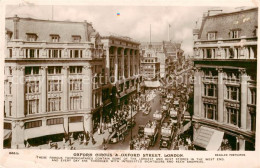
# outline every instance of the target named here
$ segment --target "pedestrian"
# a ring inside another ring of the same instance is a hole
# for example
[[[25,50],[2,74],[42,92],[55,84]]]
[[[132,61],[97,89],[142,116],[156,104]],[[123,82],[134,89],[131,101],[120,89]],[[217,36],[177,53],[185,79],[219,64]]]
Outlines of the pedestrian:
[[[126,135],[122,134],[122,139],[121,143],[123,143],[125,140],[125,136]]]
[[[48,143],[50,150],[52,148],[52,144],[50,139]]]
[[[103,149],[106,150],[107,149],[107,145],[106,147],[107,142],[104,137],[103,139],[103,143],[102,141]]]
[[[83,135],[83,145],[87,145],[87,142],[86,135]]]
[[[27,144],[27,141],[25,139],[24,141],[24,145],[26,148]]]
[[[63,137],[63,144],[67,143],[66,142],[65,137]]]
[[[92,137],[92,143],[94,146],[96,142],[93,136]]]
[[[90,137],[89,136],[89,132],[87,130],[85,137],[87,142],[88,140],[89,142]]]
[[[105,123],[103,121],[101,124],[101,134],[104,134]]]

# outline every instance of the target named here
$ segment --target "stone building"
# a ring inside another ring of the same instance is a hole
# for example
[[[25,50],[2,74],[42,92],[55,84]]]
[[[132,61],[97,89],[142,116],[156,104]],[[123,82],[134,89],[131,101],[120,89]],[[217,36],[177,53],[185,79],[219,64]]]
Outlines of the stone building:
[[[140,74],[140,56],[139,49],[140,43],[126,36],[111,35],[109,36],[103,36],[101,40],[105,50],[104,56],[105,58],[105,65],[106,81],[109,85],[109,92],[111,96],[112,94],[113,100],[113,105],[114,109],[113,110],[122,108],[124,104],[129,104],[130,98],[136,96],[140,91],[140,84],[142,77]]]
[[[161,57],[163,57],[165,56],[163,52],[162,45],[157,45],[153,43],[148,45],[144,44],[143,43],[141,47],[143,51],[141,62],[141,73],[143,74],[144,80],[154,80],[161,77],[162,76],[164,76],[164,72],[165,68],[161,67],[162,64],[163,66],[165,61],[162,60],[161,62]]]
[[[257,50],[258,8],[243,10],[230,13],[223,13],[215,15],[204,15],[200,29],[193,29],[194,43],[194,63],[195,67],[194,82],[194,113],[193,117],[194,129],[194,134],[193,139],[195,145],[207,150],[224,150],[228,149],[235,150],[255,150],[256,112],[256,100]]]
[[[141,48],[143,51],[143,59],[141,65],[142,73],[144,76],[148,76],[150,78],[155,78],[156,75],[160,78],[165,78],[171,75],[179,64],[176,63],[184,61],[180,59],[183,55],[183,51],[181,48],[181,43],[174,42],[170,41],[163,41],[161,42],[145,42],[141,44]],[[149,63],[149,59],[154,59],[152,68],[151,66],[151,60]]]
[[[4,95],[4,145],[14,148],[23,148],[25,140],[31,143],[42,142],[54,135],[63,137],[73,132],[91,132],[95,130],[98,122],[104,121],[103,115],[107,115],[112,108],[112,86],[115,85],[121,88],[121,92],[128,93],[136,91],[137,87],[139,70],[138,53],[139,43],[128,40],[115,37],[101,37],[97,31],[93,28],[92,24],[86,21],[82,22],[43,20],[28,18],[22,18],[15,16],[6,19],[6,37]],[[106,73],[109,77],[115,75],[114,81],[109,82]],[[127,76],[121,81],[118,77],[123,75]],[[119,60],[122,64],[118,65]],[[127,66],[126,70],[123,66]]]

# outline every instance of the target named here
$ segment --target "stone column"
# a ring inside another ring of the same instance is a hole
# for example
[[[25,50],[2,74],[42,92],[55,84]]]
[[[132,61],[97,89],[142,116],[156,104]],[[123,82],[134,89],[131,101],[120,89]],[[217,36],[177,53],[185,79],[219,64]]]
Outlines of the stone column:
[[[239,151],[245,151],[245,140],[241,135],[239,138]]]
[[[84,123],[83,121],[85,131],[92,131],[93,127],[92,120],[92,66],[90,64],[83,67],[83,75],[84,73],[83,80],[83,103],[83,109],[86,114],[84,117]]]
[[[254,59],[254,53],[252,47],[249,47],[249,53],[250,59]]]
[[[64,129],[64,131],[67,135],[69,133],[69,129],[68,116],[64,116],[64,125],[63,123]]]
[[[218,122],[222,123],[224,120],[224,90],[223,75],[223,69],[221,68],[217,68],[218,72],[218,83],[217,88],[218,94],[217,92],[218,102],[217,110],[218,114]]]
[[[140,58],[139,51],[137,51],[137,56],[136,54],[137,58],[137,73],[139,76],[140,72]]]
[[[122,48],[121,51],[121,57],[122,55],[121,64],[121,69],[122,79],[126,78],[125,77],[124,72],[124,58],[125,60],[124,55],[124,50],[126,49]]]
[[[12,134],[11,147],[12,149],[16,149],[25,148],[24,141],[24,122],[22,121],[13,121],[12,124]]]
[[[128,78],[131,76],[130,71],[131,63],[130,65],[130,52],[128,56],[128,61],[127,66],[128,64]],[[133,55],[134,54],[131,55],[132,57]]]
[[[83,67],[83,75],[84,73],[83,80],[83,96],[84,94],[83,99],[83,109],[87,111],[87,112],[91,112],[92,106],[92,66],[90,65],[88,65]]]
[[[199,117],[204,115],[201,115],[202,111],[201,105],[202,101],[202,94],[201,87],[202,89],[201,84],[202,86],[201,75],[200,68],[198,67],[196,67],[194,77],[194,116]]]
[[[249,59],[249,51],[248,47],[245,47],[244,54],[246,59]]]
[[[136,56],[135,51],[132,57],[132,66],[133,70],[132,68],[133,75],[134,77],[135,73],[135,58]]]
[[[246,130],[247,114],[247,106],[248,102],[247,101],[248,87],[247,85],[248,77],[246,73],[246,70],[244,69],[239,69],[239,70],[241,74],[241,96],[240,94],[241,98],[241,108],[240,106],[241,114],[241,128],[245,130]]]
[[[39,81],[41,92],[40,107],[42,109],[39,109],[40,113],[46,113],[47,111],[47,68],[48,67],[45,66],[41,67],[41,73],[42,77],[40,83]]]
[[[118,80],[118,49],[119,48],[115,47],[115,53],[114,51],[115,55],[115,58],[114,56],[115,60],[114,63],[115,61],[114,75],[114,80],[115,78],[114,82],[116,83]]]
[[[83,125],[84,123],[84,128],[85,132],[89,132],[89,133],[93,131],[93,120],[92,122],[93,115],[91,114],[88,114],[84,115],[84,121]]]
[[[110,61],[109,57],[110,59],[109,54],[109,48],[107,45],[105,48],[106,52],[106,56],[105,67],[105,83],[107,84],[109,80],[110,76]]]
[[[16,14],[14,18],[13,17],[14,27],[14,39],[19,39],[19,23],[18,23],[20,19],[19,16],[18,18]]]
[[[22,66],[18,66],[16,67],[16,71],[14,75],[15,78],[13,83],[12,81],[12,84],[14,88],[13,100],[14,100],[13,104],[14,110],[13,110],[15,115],[13,115],[19,118],[20,117],[24,117],[25,115],[24,108],[25,110],[25,95],[24,91],[25,91],[24,87],[25,83],[24,74],[24,69],[26,69]]]
[[[68,102],[69,97],[69,93],[68,88],[69,90],[68,83],[69,83],[68,79],[69,81],[68,76],[68,72],[69,66],[63,66],[62,69],[63,78],[62,87],[62,107],[61,107],[63,112],[67,112],[69,109],[69,100]]]

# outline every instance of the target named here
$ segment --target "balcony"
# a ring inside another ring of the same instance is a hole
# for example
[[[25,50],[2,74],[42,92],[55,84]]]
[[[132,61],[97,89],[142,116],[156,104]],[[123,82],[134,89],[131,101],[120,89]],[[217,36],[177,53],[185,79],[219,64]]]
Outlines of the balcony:
[[[102,58],[104,57],[103,52],[101,49],[94,49],[94,45],[93,44],[88,42],[84,43],[64,43],[42,42],[30,42],[19,40],[21,41],[17,40],[15,41],[11,41],[7,43],[7,48],[6,55],[7,55],[6,59],[31,59],[35,60],[50,59],[58,60],[63,59],[85,59]],[[79,56],[72,57],[70,51],[72,50],[78,50],[78,54]],[[51,54],[54,54],[52,50],[56,50],[59,52],[54,55],[49,55],[50,51],[48,50],[51,50]]]
[[[207,60],[216,60],[220,59],[231,60],[243,60],[247,59],[252,60],[256,60],[257,58],[257,37],[251,37],[249,38],[243,37],[236,39],[228,39],[208,40],[203,40],[205,41],[199,40],[194,42],[194,59],[197,60],[202,60],[200,59]]]

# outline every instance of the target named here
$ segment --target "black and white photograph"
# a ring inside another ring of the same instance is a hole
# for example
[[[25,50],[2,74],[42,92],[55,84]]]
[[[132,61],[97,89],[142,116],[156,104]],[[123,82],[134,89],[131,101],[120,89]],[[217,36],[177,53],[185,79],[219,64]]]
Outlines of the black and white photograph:
[[[212,151],[255,151],[256,120],[257,52],[258,8],[242,6],[231,7],[211,6],[207,7],[149,6],[83,6],[37,5],[27,2],[17,5],[7,5],[5,13],[4,95],[4,114],[3,148],[8,149],[93,150],[189,150]]]

